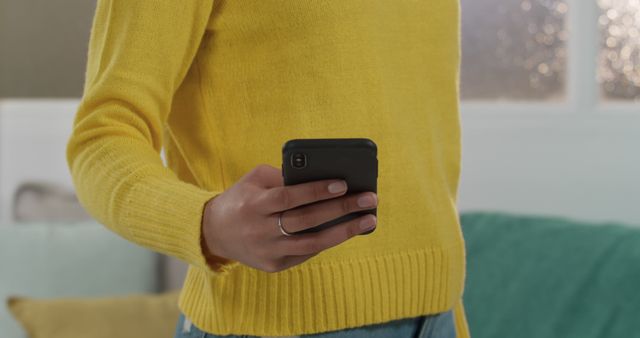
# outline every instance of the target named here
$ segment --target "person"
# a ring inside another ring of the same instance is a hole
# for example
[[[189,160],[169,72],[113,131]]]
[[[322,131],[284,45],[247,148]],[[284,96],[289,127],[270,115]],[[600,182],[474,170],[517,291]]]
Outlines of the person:
[[[308,336],[469,337],[462,299],[465,275],[465,250],[456,205],[461,153],[458,104],[459,32],[459,3],[455,0],[427,1],[413,0],[391,1],[340,0],[313,1],[251,0],[98,0],[89,41],[84,88],[67,145],[66,157],[79,201],[93,217],[128,241],[190,263],[178,303],[181,315],[177,320],[175,336]],[[340,179],[321,180],[284,187],[280,167],[282,144],[294,138],[351,138],[368,137],[378,145],[378,190],[352,194]],[[368,214],[315,233],[290,235],[284,233],[310,228],[343,214],[377,207],[377,218]],[[357,235],[374,225],[372,234]]]

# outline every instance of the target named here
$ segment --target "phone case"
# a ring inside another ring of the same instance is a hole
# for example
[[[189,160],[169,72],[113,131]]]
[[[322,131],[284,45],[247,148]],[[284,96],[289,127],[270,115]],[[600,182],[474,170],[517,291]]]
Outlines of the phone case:
[[[324,138],[322,139],[293,139],[286,142],[282,148],[282,172],[285,185],[292,185],[316,180],[340,178],[346,180],[348,188],[346,195],[367,191],[377,192],[378,163],[377,158],[377,146],[373,140],[366,138]],[[341,216],[335,219],[296,233],[303,233],[320,231],[329,227],[358,217],[367,213],[377,215],[377,208],[354,212]],[[363,235],[372,233],[376,228],[360,234]],[[301,167],[303,161],[305,166]],[[304,160],[299,159],[304,156]]]

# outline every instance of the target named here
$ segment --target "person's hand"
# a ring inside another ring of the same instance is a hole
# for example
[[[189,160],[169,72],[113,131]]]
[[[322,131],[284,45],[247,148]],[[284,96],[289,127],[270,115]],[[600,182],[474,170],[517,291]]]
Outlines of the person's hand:
[[[278,216],[280,212],[285,211],[282,217],[283,228],[290,233],[314,227],[343,215],[356,211],[376,208],[378,198],[374,192],[366,192],[344,195],[347,189],[345,181],[337,179],[321,180],[294,185],[284,186],[281,169],[265,164],[260,164],[239,179],[237,183],[207,202],[203,217],[203,250],[215,256],[238,261],[246,265],[268,272],[277,272],[301,263],[316,255],[321,251],[337,245],[352,237],[375,227],[376,217],[370,213],[313,233],[294,234],[286,237],[278,228]],[[369,204],[358,204],[358,198],[365,197],[362,202],[369,200]],[[312,205],[305,205],[318,201]]]

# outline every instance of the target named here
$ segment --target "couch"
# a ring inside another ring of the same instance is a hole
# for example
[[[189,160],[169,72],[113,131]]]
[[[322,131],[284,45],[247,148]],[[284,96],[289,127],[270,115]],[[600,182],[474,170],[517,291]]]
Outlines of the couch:
[[[476,338],[516,337],[521,338],[595,338],[640,337],[640,293],[636,290],[640,283],[640,227],[613,223],[596,223],[551,216],[514,214],[502,212],[476,211],[461,213],[460,217],[467,250],[467,274],[464,299],[471,335]],[[158,283],[163,265],[156,255],[121,239],[96,222],[82,222],[63,224],[30,223],[17,226],[0,226],[0,294],[3,304],[10,295],[52,299],[56,297],[108,297],[122,304],[142,304],[137,300],[120,298],[127,295],[156,295],[163,298],[144,300],[145,304],[162,304],[166,307],[175,303],[176,295],[157,295],[166,290]],[[0,336],[6,338],[25,338],[25,334],[3,308],[0,312]],[[29,305],[27,301],[22,307],[24,312],[55,308],[56,304],[43,302]],[[175,308],[167,308],[162,314],[168,327],[174,326]],[[77,298],[76,303],[64,305],[77,311],[85,306],[83,298]],[[147,322],[153,322],[154,311],[146,315]],[[89,304],[95,309],[102,303],[93,301]]]
[[[461,213],[461,222],[467,249],[467,273],[464,298],[471,335],[475,338],[515,337],[522,338],[621,338],[640,337],[640,226],[625,225],[614,222],[595,223],[560,217],[537,215],[523,215],[495,212],[477,211]]]

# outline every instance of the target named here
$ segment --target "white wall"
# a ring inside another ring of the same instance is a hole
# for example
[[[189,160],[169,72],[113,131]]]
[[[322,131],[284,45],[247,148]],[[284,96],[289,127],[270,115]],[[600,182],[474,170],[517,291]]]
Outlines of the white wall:
[[[71,131],[73,118],[78,100],[59,100],[43,99],[41,100],[0,100],[0,221],[8,222],[11,214],[11,205],[12,195],[19,184],[27,180],[44,180],[57,183],[72,190],[72,182],[67,168],[65,155],[66,141]]]
[[[462,104],[463,161],[458,203],[460,210],[499,210],[538,214],[551,214],[595,221],[610,220],[640,224],[640,111],[582,113],[577,110],[563,111],[561,107],[540,113],[534,106],[503,107]],[[18,183],[26,179],[46,179],[72,188],[65,158],[65,148],[78,100],[0,100],[0,220],[8,220],[11,195]]]
[[[640,109],[634,113],[580,113],[500,112],[491,113],[472,106],[463,107],[463,162],[458,204],[460,210],[502,210],[526,213],[561,215],[584,220],[603,221],[623,221],[640,225]]]

